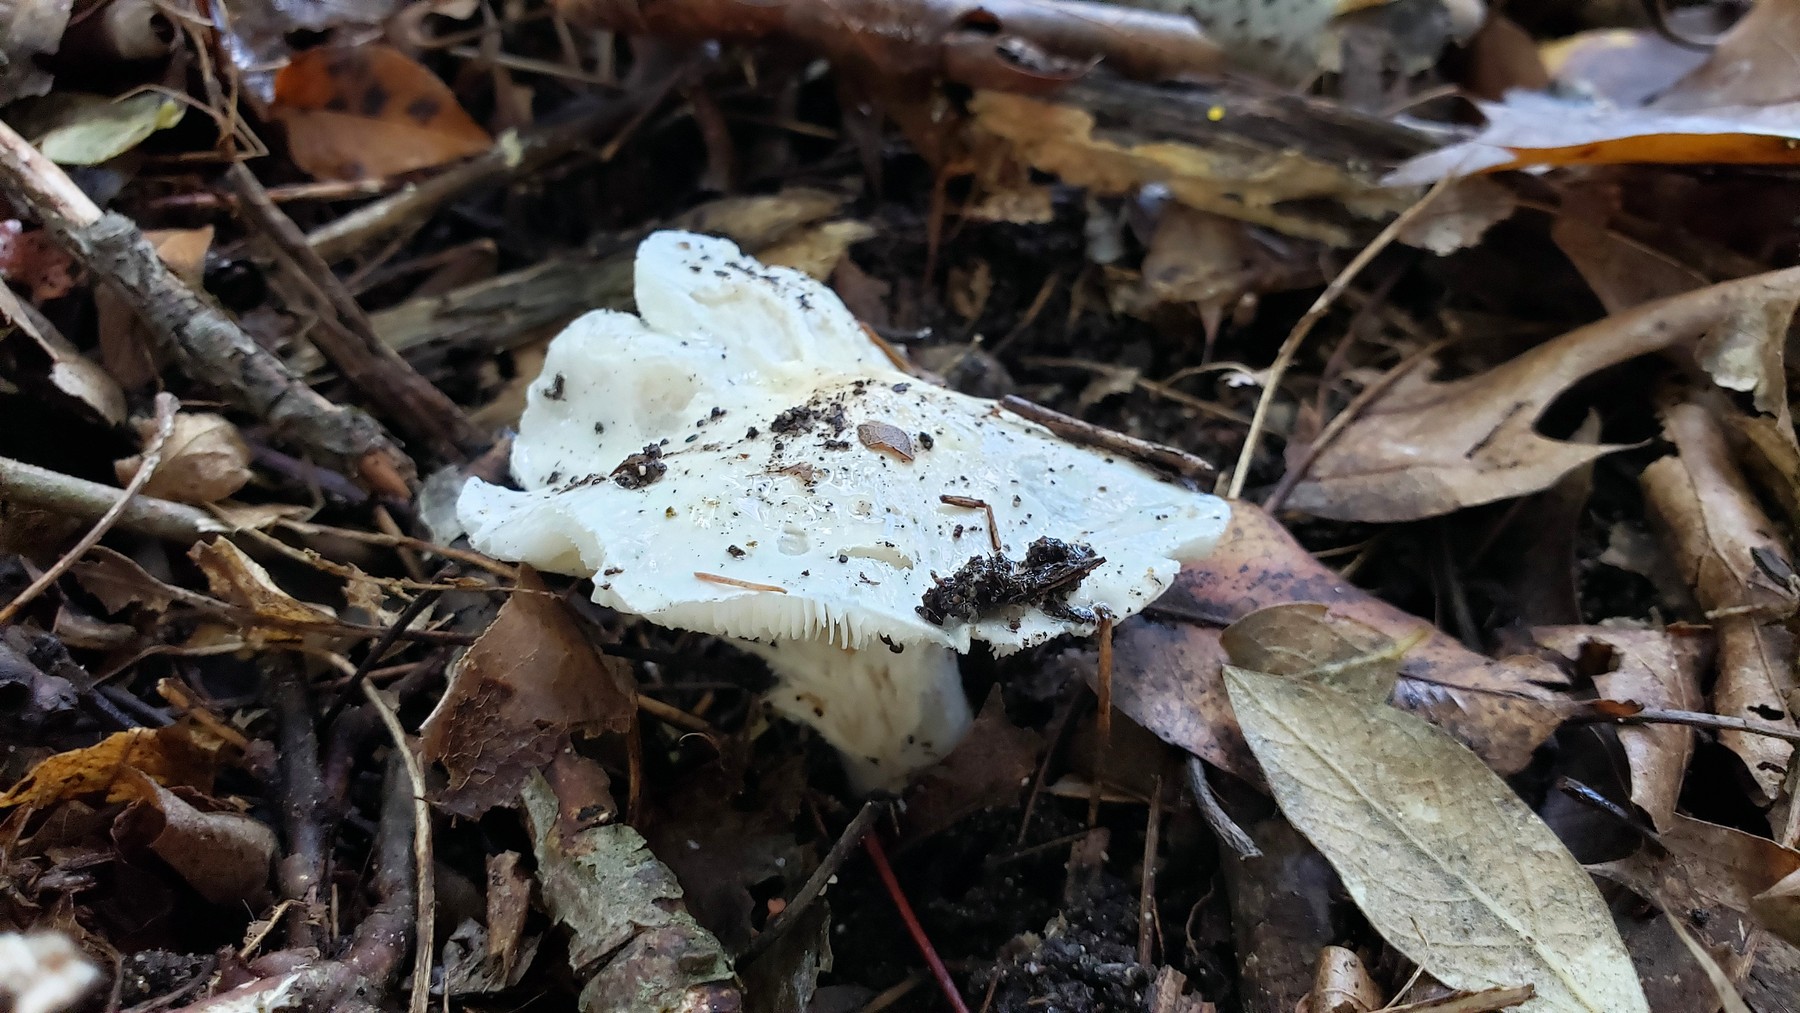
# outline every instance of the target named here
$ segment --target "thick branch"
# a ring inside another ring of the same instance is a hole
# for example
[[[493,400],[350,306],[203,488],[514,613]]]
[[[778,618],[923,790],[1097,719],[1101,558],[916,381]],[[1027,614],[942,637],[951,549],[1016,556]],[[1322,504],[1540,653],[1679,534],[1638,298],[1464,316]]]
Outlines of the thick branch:
[[[174,356],[188,377],[218,392],[236,408],[271,423],[282,437],[313,455],[350,466],[373,487],[389,495],[405,496],[417,469],[366,414],[325,400],[240,328],[220,307],[188,286],[169,269],[133,222],[115,213],[102,212],[73,182],[10,127],[0,122],[0,190],[15,206],[30,211],[88,271],[118,292]]]

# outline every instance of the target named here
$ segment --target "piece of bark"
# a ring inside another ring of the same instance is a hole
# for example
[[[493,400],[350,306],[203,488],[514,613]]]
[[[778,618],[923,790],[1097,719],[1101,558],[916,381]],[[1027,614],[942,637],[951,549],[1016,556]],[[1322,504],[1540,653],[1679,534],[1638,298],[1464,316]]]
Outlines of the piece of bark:
[[[316,457],[358,473],[367,485],[387,495],[405,498],[417,468],[366,413],[327,401],[248,335],[218,305],[186,284],[164,263],[136,225],[121,215],[102,211],[66,175],[10,127],[0,123],[0,190],[15,206],[31,212],[91,274],[107,283],[133,308],[159,342],[169,347],[184,372],[196,382],[211,388],[238,409],[270,423],[279,435]]]

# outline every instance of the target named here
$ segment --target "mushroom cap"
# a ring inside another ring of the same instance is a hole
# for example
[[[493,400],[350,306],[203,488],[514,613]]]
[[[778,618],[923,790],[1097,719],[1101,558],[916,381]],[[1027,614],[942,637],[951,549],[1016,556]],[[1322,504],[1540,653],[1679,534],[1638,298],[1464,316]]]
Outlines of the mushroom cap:
[[[1003,652],[1096,627],[1078,614],[1023,604],[933,623],[918,611],[925,592],[992,548],[983,503],[990,507],[1005,556],[1018,560],[1040,536],[1087,547],[1105,560],[1065,596],[1068,606],[1123,617],[1137,612],[1165,590],[1183,560],[1205,555],[1226,527],[1227,503],[1173,484],[1134,463],[1072,444],[990,402],[927,383],[894,367],[831,290],[796,271],[762,266],[725,240],[661,231],[641,243],[634,272],[639,315],[597,310],[576,320],[552,342],[515,439],[512,468],[522,492],[471,479],[460,496],[457,511],[478,550],[555,572],[595,577],[594,601],[672,627],[756,640],[813,639],[852,649],[939,645],[965,652],[976,638]]]

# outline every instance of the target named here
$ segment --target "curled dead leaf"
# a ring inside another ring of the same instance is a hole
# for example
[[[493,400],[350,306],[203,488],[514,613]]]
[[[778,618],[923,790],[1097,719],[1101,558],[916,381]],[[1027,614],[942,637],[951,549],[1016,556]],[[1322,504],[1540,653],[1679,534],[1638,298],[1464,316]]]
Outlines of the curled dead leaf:
[[[122,776],[141,779],[140,794],[115,820],[112,836],[122,849],[148,849],[173,868],[207,901],[216,905],[256,904],[266,896],[271,868],[278,845],[274,832],[258,819],[233,811],[203,811],[135,769],[127,769]]]
[[[1333,519],[1393,522],[1418,519],[1542,490],[1577,466],[1622,448],[1618,446],[1571,443],[1544,437],[1534,428],[1545,409],[1574,382],[1599,370],[1645,354],[1698,342],[1727,321],[1749,315],[1766,320],[1789,318],[1800,295],[1800,267],[1713,285],[1633,308],[1539,345],[1483,373],[1445,383],[1417,371],[1404,376],[1378,397],[1317,456],[1308,475],[1293,487],[1287,506]]]
[[[529,773],[548,763],[575,735],[628,730],[635,716],[635,686],[627,663],[594,652],[568,609],[529,568],[521,568],[519,590],[509,597],[492,624],[450,670],[450,687],[421,728],[423,755],[444,765],[451,778],[436,802],[449,811],[472,818],[497,805],[514,805]]]
[[[1717,422],[1706,409],[1694,404],[1681,404],[1664,413],[1665,428],[1678,453],[1651,463],[1641,477],[1647,504],[1672,558],[1702,606],[1714,615],[1719,645],[1719,674],[1713,693],[1714,712],[1796,728],[1787,703],[1795,687],[1796,647],[1793,634],[1781,621],[1795,612],[1797,588],[1778,582],[1773,573],[1793,573],[1792,553],[1738,471]],[[1720,740],[1743,760],[1763,804],[1778,798],[1793,755],[1793,745],[1777,738],[1729,730],[1720,732]]]
[[[250,480],[250,449],[235,426],[222,416],[210,413],[182,413],[177,415],[169,437],[164,446],[162,461],[142,490],[142,495],[202,505],[227,498],[243,487]],[[115,461],[115,473],[120,485],[128,485],[142,464],[141,454]],[[156,427],[147,419],[138,425],[140,441],[148,442]]]

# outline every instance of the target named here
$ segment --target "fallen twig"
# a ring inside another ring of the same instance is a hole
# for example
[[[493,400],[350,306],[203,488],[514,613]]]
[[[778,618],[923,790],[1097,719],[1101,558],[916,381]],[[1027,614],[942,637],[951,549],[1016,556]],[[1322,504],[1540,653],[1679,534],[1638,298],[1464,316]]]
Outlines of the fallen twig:
[[[14,618],[20,610],[50,586],[105,535],[119,519],[132,499],[145,485],[161,462],[164,447],[172,431],[178,405],[172,394],[158,393],[156,400],[156,429],[153,438],[145,449],[137,473],[118,498],[85,535],[50,567],[0,610],[0,627],[4,626]]]
[[[347,259],[375,242],[402,229],[418,225],[444,205],[471,189],[532,173],[591,139],[594,135],[617,128],[644,106],[660,102],[672,83],[672,79],[636,95],[604,103],[576,119],[500,139],[490,150],[347,214],[307,234],[305,241],[320,259],[329,262]]]
[[[745,948],[737,958],[739,965],[746,965],[776,941],[823,892],[851,851],[860,845],[886,806],[879,802],[871,800],[866,802],[847,826],[794,898]]]
[[[416,887],[414,894],[415,907],[414,960],[409,1013],[426,1013],[429,1008],[436,903],[430,805],[427,800],[423,769],[394,710],[382,697],[380,691],[366,681],[356,682],[393,739],[393,745],[404,767],[409,785],[413,820],[412,846]]]
[[[1577,715],[1575,719],[1590,722],[1612,721],[1624,724],[1672,724],[1721,731],[1735,731],[1793,742],[1800,743],[1800,729],[1788,728],[1770,722],[1738,717],[1672,709],[1644,708],[1631,713],[1622,714],[1598,711]]]
[[[405,499],[417,469],[371,418],[358,410],[334,404],[317,393],[242,330],[220,307],[184,283],[161,259],[134,223],[119,214],[101,211],[65,174],[8,125],[0,122],[0,192],[18,208],[30,212],[88,272],[113,288],[145,323],[150,333],[171,350],[188,377],[217,391],[233,406],[271,424],[276,431],[306,452],[347,465],[367,486],[383,494]]]
[[[59,473],[0,456],[0,500],[84,520],[100,518],[123,503],[114,526],[132,532],[188,545],[206,535],[229,532],[230,528],[202,510],[188,505],[141,495],[127,497],[121,489]]]
[[[321,324],[310,333],[310,340],[371,405],[378,405],[385,421],[416,444],[428,448],[441,461],[461,463],[480,452],[490,442],[453,401],[415,371],[399,354],[379,340],[369,317],[322,257],[310,247],[298,227],[270,198],[255,175],[241,163],[234,163],[225,174],[240,198],[240,212],[261,231],[310,310]]]
[[[862,837],[862,844],[883,884],[896,906],[907,931],[918,948],[930,971],[955,1013],[968,1013],[968,1009],[947,969],[939,957],[901,889],[880,842],[878,834],[868,833]]]
[[[1284,340],[1268,372],[1226,494],[1229,499],[1239,499],[1246,483],[1274,396],[1286,371],[1304,340],[1357,275],[1384,250],[1447,189],[1452,176],[1448,174],[1431,187],[1420,199],[1397,216],[1338,273],[1309,307]]]
[[[1183,478],[1194,479],[1215,473],[1216,467],[1203,459],[1178,449],[1124,434],[1053,410],[1013,395],[1008,395],[999,402],[1003,408],[1043,426],[1065,440],[1109,451],[1151,467],[1171,472]]]
[[[265,698],[276,719],[280,778],[277,785],[287,854],[278,864],[278,884],[282,898],[304,906],[286,936],[289,947],[319,947],[320,891],[327,882],[331,832],[318,739],[309,695],[292,659],[273,657],[264,662]]]

